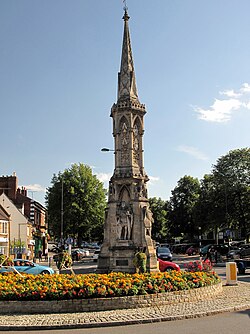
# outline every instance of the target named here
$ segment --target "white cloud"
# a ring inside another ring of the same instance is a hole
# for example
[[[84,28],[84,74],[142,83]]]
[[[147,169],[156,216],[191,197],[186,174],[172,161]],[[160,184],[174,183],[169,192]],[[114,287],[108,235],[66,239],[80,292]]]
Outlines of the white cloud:
[[[98,179],[102,182],[106,182],[109,181],[112,175],[111,173],[97,173],[95,174]]]
[[[241,93],[237,93],[233,90],[225,90],[227,91],[223,91],[219,92],[220,95],[224,95],[230,98],[237,98],[241,96],[242,95]]]
[[[149,179],[148,184],[152,186],[153,185],[159,181],[160,181],[160,178],[159,177],[149,176]]]
[[[250,93],[250,84],[246,83],[245,83],[241,86],[243,87],[239,90],[244,94],[245,93]]]
[[[29,191],[30,190],[32,192],[46,192],[46,188],[38,184],[32,184],[23,186],[24,187]]]
[[[248,83],[244,83],[238,92],[234,90],[226,90],[219,93],[225,96],[225,99],[215,99],[214,103],[207,109],[202,108],[197,106],[192,108],[197,112],[199,119],[211,122],[226,122],[230,120],[234,112],[240,109],[250,109],[250,86]]]
[[[208,158],[204,153],[200,152],[197,148],[189,146],[188,146],[183,145],[179,146],[177,150],[181,152],[183,152],[194,157],[195,158],[199,160],[208,160]]]

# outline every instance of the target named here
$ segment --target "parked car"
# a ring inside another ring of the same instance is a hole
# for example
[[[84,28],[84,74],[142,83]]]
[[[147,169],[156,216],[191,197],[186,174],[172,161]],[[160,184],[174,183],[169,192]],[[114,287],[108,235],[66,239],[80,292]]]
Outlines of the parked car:
[[[51,268],[47,266],[43,266],[32,262],[28,260],[18,259],[14,259],[14,267],[18,272],[23,273],[36,275],[41,274],[54,274],[54,270]],[[13,268],[11,267],[0,267],[0,273],[9,272],[14,272]]]
[[[167,247],[162,247],[160,246],[156,248],[156,249],[157,258],[161,258],[159,259],[167,261],[172,261],[172,254],[169,248]]]
[[[71,254],[73,262],[74,261],[78,261],[83,259],[84,257],[89,256],[89,250],[86,250],[78,248],[76,249],[72,249]]]
[[[165,261],[161,259],[159,258],[158,257],[159,269],[162,272],[173,270],[179,271],[181,270],[178,264],[174,263],[175,262]]]
[[[173,253],[178,254],[185,254],[187,249],[194,244],[190,243],[183,243],[181,244],[176,244],[172,245],[171,249]]]
[[[100,250],[98,249],[94,251],[93,257],[93,261],[96,262],[97,262],[98,258],[99,258]]]
[[[240,250],[239,254],[241,258],[245,258],[250,257],[250,244],[244,244],[246,245],[242,245],[240,248]]]
[[[58,246],[54,245],[48,250],[51,252],[57,253],[60,252],[60,248]]]
[[[200,253],[200,247],[198,246],[191,246],[186,250],[186,254],[190,256],[192,255],[196,255]]]
[[[217,250],[218,254],[223,255],[227,255],[229,251],[229,246],[225,244],[209,244],[201,248],[200,253],[201,256],[206,256],[207,253],[209,248],[213,247],[213,249]]]
[[[48,251],[53,251],[54,248],[58,248],[56,244],[54,243],[48,243]]]
[[[233,248],[235,249],[231,249],[227,254],[227,259],[236,259],[240,257],[240,253],[241,249],[239,248]]]

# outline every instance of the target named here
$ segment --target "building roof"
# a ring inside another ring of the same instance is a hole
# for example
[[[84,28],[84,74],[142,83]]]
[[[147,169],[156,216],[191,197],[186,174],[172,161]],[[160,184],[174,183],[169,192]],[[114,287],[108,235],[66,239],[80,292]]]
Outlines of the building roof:
[[[9,221],[10,217],[10,216],[6,211],[1,205],[0,203],[0,220],[4,220]]]

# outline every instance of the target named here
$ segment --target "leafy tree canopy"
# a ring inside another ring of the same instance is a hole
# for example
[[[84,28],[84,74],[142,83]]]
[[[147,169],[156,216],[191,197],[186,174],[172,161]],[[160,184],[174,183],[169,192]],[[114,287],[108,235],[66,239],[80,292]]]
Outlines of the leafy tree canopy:
[[[168,221],[167,217],[168,213],[168,202],[163,200],[159,198],[154,197],[149,199],[150,208],[153,214],[154,224],[153,222],[152,229],[152,238],[155,240],[159,241],[163,241],[167,238],[168,234]]]
[[[190,176],[184,176],[179,180],[177,185],[172,192],[172,197],[171,195],[170,202],[171,210],[169,215],[170,221],[170,229],[172,233],[173,237],[177,237],[181,235],[192,236],[196,227],[194,219],[194,209],[197,202],[199,198],[200,192],[200,184],[198,179]]]
[[[103,186],[103,183],[98,180],[96,176],[92,174],[92,169],[88,166],[80,163],[78,164],[72,164],[71,167],[56,175],[54,174],[51,181],[51,186],[47,189],[46,198],[46,202],[48,213],[48,219],[49,231],[55,238],[60,239],[62,230],[64,239],[70,236],[70,237],[77,238],[79,246],[83,240],[101,240],[103,233],[104,213],[106,205],[106,192]]]
[[[240,228],[242,232],[241,236],[245,238],[250,232],[250,158],[250,148],[231,150],[229,153],[221,157],[217,160],[217,164],[213,166],[212,172],[214,188],[219,196],[224,199],[217,203],[225,213],[225,227]]]

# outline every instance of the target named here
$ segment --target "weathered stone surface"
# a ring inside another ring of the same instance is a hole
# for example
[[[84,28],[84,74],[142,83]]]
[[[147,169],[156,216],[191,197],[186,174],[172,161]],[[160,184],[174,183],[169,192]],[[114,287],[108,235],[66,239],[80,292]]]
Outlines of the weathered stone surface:
[[[115,169],[109,183],[109,194],[105,220],[104,233],[104,240],[98,262],[98,272],[120,271],[134,273],[135,269],[133,261],[136,252],[141,251],[147,253],[147,269],[150,271],[158,271],[156,254],[151,237],[151,229],[153,221],[152,213],[149,208],[147,189],[147,185],[148,177],[144,171],[143,158],[143,143],[145,106],[139,102],[137,91],[128,23],[129,17],[125,11],[124,18],[124,29],[122,53],[121,66],[118,78],[118,102],[112,106],[111,115],[113,119],[113,131],[115,151]]]

